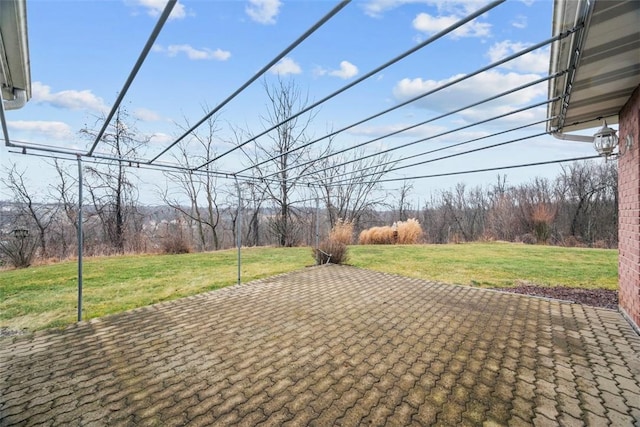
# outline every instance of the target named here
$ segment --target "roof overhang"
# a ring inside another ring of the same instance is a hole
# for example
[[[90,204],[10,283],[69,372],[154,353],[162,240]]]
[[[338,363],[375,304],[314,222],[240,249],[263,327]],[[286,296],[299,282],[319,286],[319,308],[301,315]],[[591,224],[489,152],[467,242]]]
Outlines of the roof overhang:
[[[550,99],[562,97],[548,106],[547,116],[551,119],[546,128],[551,133],[562,133],[597,127],[605,118],[609,124],[618,122],[618,114],[640,82],[640,0],[554,0],[553,31],[554,36],[576,26],[582,25],[580,30],[554,43],[551,48],[550,73],[566,70],[570,71],[561,77],[550,81],[548,95]]]
[[[0,81],[2,100],[6,109],[13,109],[22,107],[31,97],[31,83],[26,14],[26,0],[0,0]]]

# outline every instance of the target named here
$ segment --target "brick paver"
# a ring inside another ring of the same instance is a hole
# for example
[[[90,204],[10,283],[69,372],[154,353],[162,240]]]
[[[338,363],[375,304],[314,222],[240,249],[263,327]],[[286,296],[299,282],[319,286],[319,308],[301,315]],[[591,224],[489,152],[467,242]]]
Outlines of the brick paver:
[[[0,425],[179,425],[350,426],[365,425],[630,425],[640,422],[640,339],[617,312],[531,297],[424,281],[341,266],[322,266],[77,324],[63,331],[51,331],[0,340]]]

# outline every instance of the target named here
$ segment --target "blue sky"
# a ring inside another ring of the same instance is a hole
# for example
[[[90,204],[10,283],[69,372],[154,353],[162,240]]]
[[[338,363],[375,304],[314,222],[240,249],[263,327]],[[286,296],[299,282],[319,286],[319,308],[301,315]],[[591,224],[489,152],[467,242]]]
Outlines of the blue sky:
[[[184,1],[178,3],[123,102],[136,123],[137,128],[151,139],[146,159],[159,152],[181,133],[175,123],[194,122],[203,117],[202,105],[216,106],[337,4],[333,2],[261,0],[241,1]],[[78,131],[85,126],[99,128],[95,120],[109,110],[164,7],[164,0],[57,1],[27,0],[33,99],[22,109],[6,112],[11,139],[87,151],[89,141],[83,140]],[[552,2],[510,0],[446,37],[426,47],[324,104],[317,113],[311,131],[314,137],[348,125],[550,37]],[[410,48],[487,3],[482,0],[371,0],[352,2],[266,74],[266,80],[293,78],[313,103]],[[340,134],[334,143],[344,147],[383,135],[547,75],[549,50],[548,46],[472,79]],[[590,144],[561,141],[545,136],[515,144],[399,171],[391,177],[412,176],[592,155]],[[546,82],[513,95],[367,146],[369,154],[470,123],[546,99]],[[259,117],[265,114],[266,98],[259,81],[225,107],[218,117],[220,125],[218,152],[227,151],[232,127],[240,127],[256,135],[263,127]],[[544,106],[531,111],[396,151],[398,158],[546,118]],[[472,185],[495,182],[496,172],[415,181],[414,196],[424,198],[431,192],[463,182]],[[8,153],[4,148],[1,157],[3,167],[13,161],[28,169],[35,182],[46,178],[49,168],[43,160]],[[555,177],[560,166],[506,170],[508,182],[516,184],[536,176]],[[241,169],[239,156],[234,153],[220,161],[218,169],[232,172]],[[468,145],[467,149],[545,130],[543,124],[528,131]],[[158,181],[152,174],[141,178],[147,182]],[[463,149],[459,147],[438,154],[449,154]],[[170,153],[160,158],[170,162]]]

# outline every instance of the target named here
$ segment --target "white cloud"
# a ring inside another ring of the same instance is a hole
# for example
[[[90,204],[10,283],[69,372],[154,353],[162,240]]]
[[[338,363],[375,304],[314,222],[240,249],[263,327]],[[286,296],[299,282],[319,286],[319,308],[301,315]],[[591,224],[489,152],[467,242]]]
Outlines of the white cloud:
[[[101,113],[105,113],[109,110],[102,98],[98,97],[89,90],[68,90],[57,92],[51,92],[51,87],[36,81],[32,85],[32,101],[36,103],[42,103],[51,105],[58,108],[77,110],[89,110]]]
[[[276,24],[276,18],[279,13],[280,8],[282,4],[279,0],[249,0],[249,3],[245,9],[245,11],[250,18],[254,21],[263,24]]]
[[[492,117],[507,114],[518,108],[514,106],[492,104],[487,104],[486,108],[478,108],[472,109],[464,113],[464,117],[467,121],[472,122],[480,121]],[[546,116],[546,108],[542,107],[538,107],[512,114],[502,119],[503,120],[513,123],[519,123],[523,124],[530,123],[544,119]],[[540,126],[544,129],[544,124]]]
[[[399,123],[395,124],[383,125],[376,126],[370,125],[360,125],[348,131],[349,134],[363,136],[371,138],[381,137],[408,127],[413,124]],[[447,128],[440,126],[428,124],[409,129],[393,136],[401,137],[422,138],[437,134],[444,132]]]
[[[197,49],[187,44],[175,45],[170,45],[166,47],[161,45],[155,44],[152,49],[154,52],[165,53],[170,57],[174,57],[181,53],[185,54],[189,60],[212,60],[225,61],[229,59],[231,55],[230,51],[226,51],[219,49],[214,50],[206,48]]]
[[[496,70],[492,70],[470,78],[417,101],[413,105],[442,113],[460,108],[472,103],[480,101],[500,93],[538,79],[540,76],[536,74],[521,74],[513,72],[504,73]],[[546,83],[541,83],[481,105],[477,107],[460,112],[459,116],[467,120],[476,120],[510,112],[518,108],[534,102],[546,96]],[[441,81],[405,78],[398,82],[392,91],[397,100],[402,101],[415,97],[458,79],[464,75],[456,75]],[[523,117],[531,113],[521,113],[519,117]]]
[[[435,17],[426,13],[419,13],[413,21],[413,27],[417,30],[429,34],[433,34],[442,31],[460,20],[459,16],[453,15],[441,16]],[[454,37],[488,37],[491,33],[491,24],[474,20],[458,28],[452,33]]]
[[[358,73],[358,67],[348,61],[341,61],[339,69],[333,70],[328,70],[321,67],[316,67],[313,71],[314,75],[321,76],[328,75],[344,79],[348,79],[357,75]]]
[[[152,17],[156,17],[160,16],[166,5],[167,1],[165,0],[126,0],[126,3],[133,6],[137,6],[141,7],[145,9],[147,14]],[[186,10],[183,4],[178,1],[174,6],[168,20],[182,19],[187,16]]]
[[[328,72],[329,71],[321,67],[318,66],[314,68],[313,71],[314,76],[323,76],[327,74]]]
[[[133,117],[144,122],[148,122],[161,121],[162,117],[157,113],[151,110],[144,108],[139,108],[133,111]]]
[[[387,11],[408,4],[420,4],[436,8],[437,15],[430,14],[425,12],[417,14],[412,23],[414,29],[427,34],[433,34],[441,31],[454,24],[464,17],[476,11],[487,4],[489,0],[368,0],[363,6],[365,14],[374,17],[380,17]],[[467,23],[453,32],[453,37],[490,37],[492,25],[486,22],[480,22],[477,19]]]
[[[516,28],[520,29],[524,29],[526,28],[528,24],[528,20],[527,16],[523,15],[518,15],[511,21],[511,25]]]
[[[548,47],[544,47],[528,53],[504,64],[501,67],[523,72],[544,74],[548,72],[549,64],[549,58],[550,52]],[[492,45],[487,54],[491,62],[495,62],[520,51],[528,47],[527,43],[513,42],[506,40]]]
[[[433,17],[426,13],[419,13],[416,17],[412,22],[413,26],[416,30],[428,33],[435,33],[440,31],[448,27],[459,20],[454,16],[438,17]]]
[[[401,5],[409,2],[405,0],[371,0],[364,3],[363,6],[365,14],[372,17],[379,17],[386,11],[397,7]]]
[[[301,67],[291,58],[285,57],[271,68],[270,71],[273,74],[281,75],[296,74],[300,74],[302,71]]]
[[[340,69],[331,71],[330,70],[329,75],[337,77],[344,79],[348,79],[358,74],[358,67],[353,64],[347,61],[340,61]]]
[[[49,138],[60,140],[69,140],[73,135],[71,127],[64,122],[56,121],[8,121],[7,125],[11,130],[43,135]]]
[[[161,132],[157,132],[150,135],[149,136],[149,142],[153,144],[164,145],[171,143],[175,139],[172,136]]]
[[[370,0],[365,2],[363,7],[366,14],[372,17],[380,17],[385,12],[407,4],[423,4],[429,6],[437,7],[438,12],[442,13],[465,16],[477,10],[487,4],[489,0]]]

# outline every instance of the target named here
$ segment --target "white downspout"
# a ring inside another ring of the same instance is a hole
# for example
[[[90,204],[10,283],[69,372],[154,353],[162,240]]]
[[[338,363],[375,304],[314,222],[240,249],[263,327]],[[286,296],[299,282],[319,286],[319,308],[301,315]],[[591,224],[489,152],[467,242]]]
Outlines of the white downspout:
[[[20,89],[15,88],[13,92],[14,94],[14,99],[10,100],[3,100],[4,110],[13,110],[21,108],[27,103],[27,94],[26,90]]]
[[[562,133],[557,131],[550,132],[550,134],[557,139],[571,141],[584,142],[589,143],[593,143],[594,139],[592,136],[584,135],[574,135]]]

